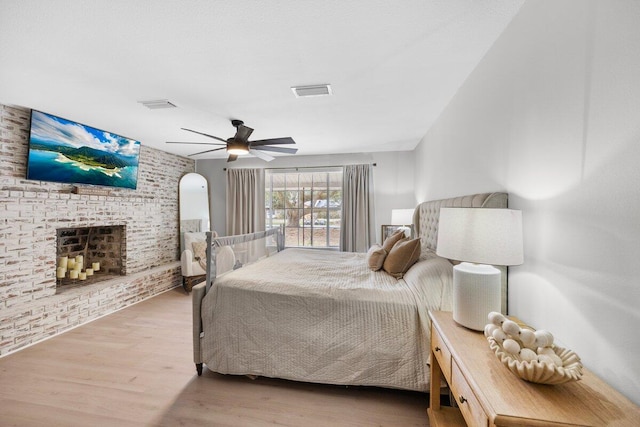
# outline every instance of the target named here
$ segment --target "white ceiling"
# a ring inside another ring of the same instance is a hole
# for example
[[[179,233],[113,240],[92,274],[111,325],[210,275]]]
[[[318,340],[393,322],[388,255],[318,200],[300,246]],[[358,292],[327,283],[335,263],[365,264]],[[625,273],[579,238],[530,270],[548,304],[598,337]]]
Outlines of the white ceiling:
[[[287,136],[295,138],[300,154],[348,153],[413,149],[517,12],[525,0],[312,0],[234,1],[192,0],[0,0],[0,103],[37,109],[138,140],[144,145],[185,156],[202,150],[198,146],[165,144],[169,141],[218,142],[179,129],[184,126],[228,139],[235,131],[229,120],[236,117],[255,130],[250,140]],[[324,83],[332,85],[333,96],[296,99],[289,87]],[[168,98],[177,109],[149,110],[138,101]],[[197,158],[225,157],[223,151]]]

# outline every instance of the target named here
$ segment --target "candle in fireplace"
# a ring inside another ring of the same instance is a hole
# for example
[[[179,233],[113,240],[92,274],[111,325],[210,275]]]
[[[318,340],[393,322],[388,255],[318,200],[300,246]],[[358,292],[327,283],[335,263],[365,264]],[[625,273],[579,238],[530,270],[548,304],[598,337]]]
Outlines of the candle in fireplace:
[[[70,279],[77,279],[78,277],[78,273],[80,273],[76,270],[71,270],[70,269],[69,274]]]
[[[66,269],[67,269],[68,257],[69,256],[63,256],[65,257],[60,257],[58,261],[58,267],[60,267]]]
[[[56,277],[59,279],[61,279],[65,277],[66,275],[66,271],[67,271],[66,267],[57,267],[57,272]]]
[[[85,270],[86,276],[92,276],[94,274],[94,270],[92,268],[88,268]]]
[[[94,272],[100,270],[100,262],[93,262],[92,264],[92,268]]]

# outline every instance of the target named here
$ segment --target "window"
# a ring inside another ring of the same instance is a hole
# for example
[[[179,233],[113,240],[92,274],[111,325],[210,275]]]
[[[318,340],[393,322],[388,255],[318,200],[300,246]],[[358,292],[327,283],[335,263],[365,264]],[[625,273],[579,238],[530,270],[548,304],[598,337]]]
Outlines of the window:
[[[285,224],[285,247],[309,247],[338,249],[340,245],[342,194],[342,168],[320,169],[309,168],[302,170],[265,170],[265,185],[266,221],[267,229]]]

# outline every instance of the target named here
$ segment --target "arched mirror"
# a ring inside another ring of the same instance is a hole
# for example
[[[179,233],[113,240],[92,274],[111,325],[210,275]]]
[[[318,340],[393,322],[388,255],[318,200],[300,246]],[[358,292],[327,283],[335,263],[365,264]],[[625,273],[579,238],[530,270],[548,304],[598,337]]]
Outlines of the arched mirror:
[[[179,212],[181,243],[181,252],[185,249],[184,244],[184,233],[205,232],[210,230],[209,199],[208,183],[205,177],[196,173],[188,173],[181,178],[179,185],[179,203],[180,207]]]

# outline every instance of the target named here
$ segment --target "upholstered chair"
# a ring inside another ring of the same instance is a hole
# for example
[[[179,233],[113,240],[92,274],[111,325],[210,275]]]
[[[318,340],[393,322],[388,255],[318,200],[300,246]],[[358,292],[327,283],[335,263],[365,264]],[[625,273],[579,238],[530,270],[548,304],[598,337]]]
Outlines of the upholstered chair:
[[[186,232],[183,237],[184,239],[184,249],[181,255],[181,265],[184,289],[189,293],[194,285],[205,280],[206,272],[200,262],[201,257],[204,261],[205,255],[204,251],[206,248],[206,233],[202,232]],[[213,237],[217,237],[217,234],[214,230]]]

